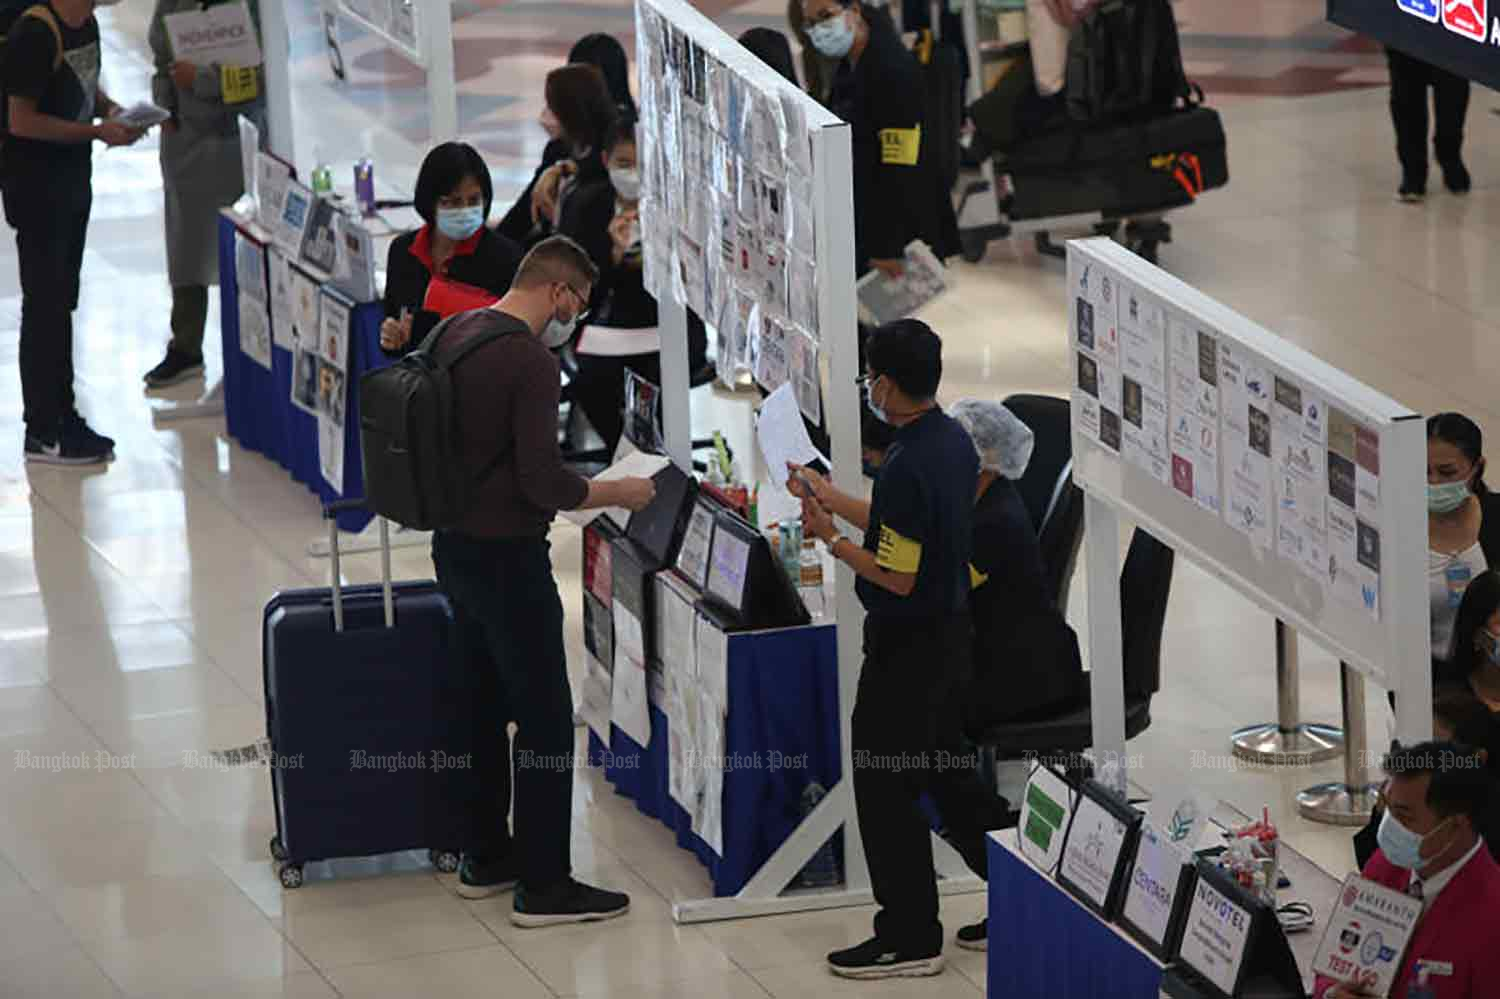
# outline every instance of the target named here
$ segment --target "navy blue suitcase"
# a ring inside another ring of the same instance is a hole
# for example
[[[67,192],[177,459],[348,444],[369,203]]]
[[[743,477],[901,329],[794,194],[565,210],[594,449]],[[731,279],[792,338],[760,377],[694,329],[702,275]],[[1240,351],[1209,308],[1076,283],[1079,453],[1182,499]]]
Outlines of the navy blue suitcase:
[[[492,771],[483,758],[483,729],[498,723],[483,716],[478,695],[455,655],[451,608],[434,581],[390,584],[388,526],[381,520],[383,583],[341,588],[336,526],[331,526],[332,587],[278,592],[264,608],[263,665],[272,786],[277,833],[270,846],[285,888],[300,886],[304,862],[425,849],[439,870],[456,870],[459,850],[483,839],[484,798],[495,790],[480,783]],[[330,526],[337,511],[350,503],[327,508]]]

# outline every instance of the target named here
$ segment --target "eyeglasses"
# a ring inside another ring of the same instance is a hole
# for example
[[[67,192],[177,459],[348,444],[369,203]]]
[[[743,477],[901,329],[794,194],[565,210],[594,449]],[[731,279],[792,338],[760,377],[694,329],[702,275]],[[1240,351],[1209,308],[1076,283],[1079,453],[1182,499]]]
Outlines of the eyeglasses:
[[[878,374],[871,374],[867,373],[856,378],[855,383],[857,387],[863,390],[867,390],[872,383],[882,376]]]
[[[588,307],[589,299],[575,288],[571,285],[565,282],[560,282],[565,289],[575,296],[579,303],[579,307],[574,320],[579,323],[585,322],[588,318],[591,311]]]

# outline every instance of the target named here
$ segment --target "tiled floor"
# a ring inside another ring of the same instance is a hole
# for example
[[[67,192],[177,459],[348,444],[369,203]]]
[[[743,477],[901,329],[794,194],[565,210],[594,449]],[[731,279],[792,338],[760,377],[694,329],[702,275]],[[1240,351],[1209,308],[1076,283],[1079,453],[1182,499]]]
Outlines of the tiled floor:
[[[139,377],[160,356],[167,314],[156,154],[149,141],[134,149],[96,153],[95,211],[78,322],[79,396],[94,424],[120,439],[118,460],[105,472],[81,473],[23,467],[15,353],[19,301],[12,241],[0,240],[0,904],[0,996],[443,996],[786,997],[836,994],[972,996],[983,990],[983,959],[955,951],[949,973],[934,981],[855,986],[830,980],[821,955],[866,935],[867,909],[698,927],[672,925],[670,899],[709,891],[703,869],[591,773],[577,781],[574,856],[580,874],[633,893],[633,913],[610,926],[521,932],[508,924],[504,900],[470,904],[452,896],[450,879],[419,870],[309,884],[284,895],[264,850],[273,825],[264,770],[188,768],[192,754],[249,743],[262,733],[258,611],[272,590],[320,582],[327,565],[305,554],[321,527],[313,498],[275,466],[227,441],[215,420],[154,429]],[[1500,358],[1500,146],[1494,94],[1476,90],[1467,149],[1478,187],[1466,201],[1437,195],[1423,208],[1392,204],[1396,178],[1379,55],[1321,24],[1319,3],[1181,0],[1187,58],[1227,116],[1233,183],[1175,219],[1177,240],[1162,255],[1172,272],[1421,411],[1459,407],[1500,432]],[[1272,622],[1199,572],[1179,567],[1153,727],[1134,743],[1138,782],[1165,796],[1190,783],[1250,810],[1269,802],[1293,843],[1340,874],[1350,863],[1347,835],[1295,820],[1289,802],[1299,787],[1338,775],[1333,765],[1291,774],[1194,768],[1193,749],[1222,753],[1232,727],[1273,716]],[[503,203],[528,174],[542,135],[534,124],[540,77],[585,30],[630,30],[628,7],[617,0],[588,3],[455,4],[466,132],[488,151]],[[926,316],[947,338],[946,398],[1065,387],[1061,268],[1020,241],[994,245],[984,265],[956,267],[958,290]],[[298,145],[306,162],[319,150],[338,166],[372,152],[391,191],[409,185],[423,145],[420,76],[364,39],[348,37],[349,85],[330,84],[310,3],[294,3]],[[145,93],[144,4],[105,11],[105,77],[117,98]],[[1337,719],[1337,671],[1330,655],[1305,647],[1303,701],[1308,717]],[[748,405],[704,391],[693,402],[699,427],[722,426],[745,448]],[[553,534],[567,607],[579,604],[577,532],[560,525]],[[777,0],[712,5],[732,30],[777,20]],[[980,912],[978,895],[944,901],[950,930]],[[403,549],[395,560],[399,577],[431,575],[425,552]],[[351,579],[375,578],[373,555],[347,559]],[[1384,718],[1372,708],[1373,737],[1383,738]],[[567,641],[582,647],[574,615]]]

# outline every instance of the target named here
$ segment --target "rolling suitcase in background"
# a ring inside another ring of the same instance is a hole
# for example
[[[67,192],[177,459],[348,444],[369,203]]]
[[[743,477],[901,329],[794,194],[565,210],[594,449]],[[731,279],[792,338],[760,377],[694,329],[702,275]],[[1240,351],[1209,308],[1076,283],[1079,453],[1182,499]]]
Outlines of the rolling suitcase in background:
[[[481,717],[472,683],[463,673],[454,648],[451,608],[434,581],[391,584],[388,524],[380,519],[382,583],[341,587],[336,512],[363,504],[349,500],[328,505],[332,587],[278,592],[266,605],[263,622],[263,670],[277,835],[270,844],[284,888],[296,888],[303,882],[303,863],[324,859],[367,856],[424,848],[440,871],[457,870],[459,850],[483,839],[483,802],[495,789],[481,785],[482,775],[493,772],[481,757],[483,727],[502,723]]]

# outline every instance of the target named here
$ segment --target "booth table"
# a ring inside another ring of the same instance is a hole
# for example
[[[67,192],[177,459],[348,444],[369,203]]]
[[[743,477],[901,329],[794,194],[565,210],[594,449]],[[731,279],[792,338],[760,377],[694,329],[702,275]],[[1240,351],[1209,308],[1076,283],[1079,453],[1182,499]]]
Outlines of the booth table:
[[[236,273],[235,236],[244,224],[227,208],[218,218],[218,252],[220,277],[224,407],[228,432],[241,446],[265,455],[289,470],[295,480],[309,487],[323,504],[342,498],[359,498],[364,496],[359,427],[360,423],[358,381],[364,373],[389,364],[379,347],[379,329],[383,313],[379,302],[356,304],[351,310],[347,367],[344,436],[343,483],[337,490],[324,480],[320,469],[317,417],[296,408],[291,401],[292,353],[279,345],[272,346],[272,368],[269,372],[240,351],[239,343],[238,283]],[[360,509],[338,513],[339,528],[358,532],[369,523],[372,515]],[[244,229],[249,236],[263,242],[265,237]]]
[[[1053,996],[1066,999],[1159,999],[1164,965],[1130,938],[1119,926],[1105,922],[1019,853],[1015,830],[990,833],[987,845],[989,863],[987,996],[998,999],[1022,996]],[[1282,842],[1279,849],[1280,868],[1292,884],[1278,893],[1279,901],[1306,901],[1313,909],[1314,928],[1286,936],[1309,993],[1313,984],[1310,968],[1342,883]],[[1248,818],[1222,802],[1213,817],[1230,828],[1248,823]]]
[[[590,758],[620,794],[633,799],[641,812],[661,820],[673,833],[679,846],[694,853],[709,871],[716,897],[737,894],[801,821],[803,793],[813,781],[831,789],[840,778],[838,667],[833,624],[728,635],[728,715],[725,723],[722,810],[722,856],[692,831],[691,817],[670,795],[666,713],[654,703],[650,707],[651,739],[643,748],[614,725],[608,750],[592,730],[589,736]]]

